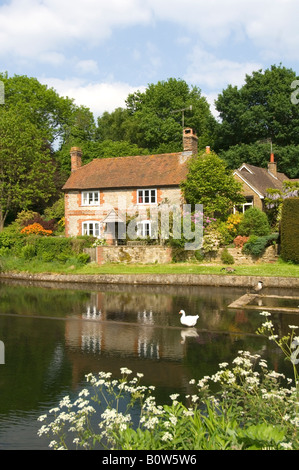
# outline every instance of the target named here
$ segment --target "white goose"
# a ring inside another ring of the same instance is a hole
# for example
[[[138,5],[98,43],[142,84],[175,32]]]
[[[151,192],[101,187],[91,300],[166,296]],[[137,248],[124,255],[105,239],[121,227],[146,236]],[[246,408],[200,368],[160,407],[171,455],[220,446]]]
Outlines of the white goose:
[[[195,326],[199,317],[198,315],[192,316],[186,316],[186,315],[184,310],[182,310],[178,313],[182,315],[181,319],[180,320],[181,324],[191,327]]]

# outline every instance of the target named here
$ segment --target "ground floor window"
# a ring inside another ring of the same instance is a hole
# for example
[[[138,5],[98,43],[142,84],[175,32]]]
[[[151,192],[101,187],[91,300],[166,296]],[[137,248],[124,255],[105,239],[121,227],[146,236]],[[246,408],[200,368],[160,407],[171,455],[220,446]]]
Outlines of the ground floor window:
[[[137,227],[137,236],[143,238],[152,236],[151,235],[151,222],[147,220],[143,220],[145,221],[138,222]]]
[[[82,227],[82,234],[96,237],[100,237],[100,224],[99,222],[89,221],[87,222],[83,222]]]

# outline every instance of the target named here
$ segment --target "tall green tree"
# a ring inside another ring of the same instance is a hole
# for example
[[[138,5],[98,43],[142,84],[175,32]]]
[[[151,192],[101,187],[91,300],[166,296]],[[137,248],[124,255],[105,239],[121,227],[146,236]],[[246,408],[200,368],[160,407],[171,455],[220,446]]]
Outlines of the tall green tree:
[[[50,147],[58,144],[64,141],[66,137],[66,133],[73,120],[73,114],[77,108],[72,99],[61,97],[54,89],[40,83],[37,79],[21,75],[16,75],[9,77],[7,73],[1,73],[0,80],[3,82],[5,91],[5,102],[1,107],[0,111],[6,109],[12,109],[22,114],[24,120],[28,120],[37,127]]]
[[[156,84],[149,84],[144,92],[138,91],[127,97],[125,110],[119,109],[110,114],[106,113],[98,120],[98,134],[102,139],[125,140],[142,148],[146,148],[153,153],[182,151],[182,109],[187,109],[184,113],[184,126],[194,128],[199,138],[199,146],[213,145],[214,131],[216,122],[210,111],[207,101],[201,94],[200,88],[190,87],[184,80],[171,78],[166,81],[160,81]]]
[[[220,114],[221,123],[217,129],[217,150],[221,149],[225,150],[232,146],[242,144],[250,144],[265,139],[269,139],[278,146],[299,145],[299,106],[291,103],[292,83],[297,78],[294,70],[281,66],[272,65],[270,69],[255,71],[250,75],[246,75],[245,84],[240,88],[230,85],[219,95],[216,101],[216,108]]]
[[[258,142],[250,144],[243,144],[232,146],[229,149],[219,152],[219,156],[225,160],[229,168],[236,169],[244,162],[250,164],[260,167],[266,168],[270,158],[271,149],[273,153],[274,153],[278,171],[283,173],[290,178],[299,178],[299,145],[289,145],[283,146],[273,145],[272,149],[269,142],[267,143]]]
[[[55,168],[53,164],[49,148],[44,138],[44,133],[40,130],[31,122],[25,119],[21,107],[18,114],[14,109],[2,109],[0,113],[0,230],[2,230],[9,212],[15,212],[33,207],[39,204],[43,204],[48,201],[55,192],[54,175]]]
[[[235,205],[245,202],[242,192],[242,185],[234,179],[232,172],[228,169],[225,162],[215,153],[211,152],[212,153],[200,155],[191,159],[189,163],[189,171],[186,179],[181,185],[183,194],[187,203],[192,205],[199,204],[203,205],[204,214],[208,216],[212,216],[216,213],[221,217],[225,218],[230,212]]]

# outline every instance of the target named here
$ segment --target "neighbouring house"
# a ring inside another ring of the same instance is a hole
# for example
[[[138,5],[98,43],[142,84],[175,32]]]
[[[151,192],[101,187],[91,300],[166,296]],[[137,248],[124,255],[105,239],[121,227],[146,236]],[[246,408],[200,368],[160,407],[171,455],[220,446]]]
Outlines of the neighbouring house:
[[[138,212],[139,218],[136,228],[137,235],[141,237],[151,236],[152,227],[148,212],[164,203],[181,206],[182,198],[180,184],[186,177],[188,170],[188,160],[198,153],[198,138],[192,128],[185,128],[183,132],[183,152],[142,156],[135,156],[95,159],[86,165],[82,165],[82,150],[74,146],[71,150],[71,174],[63,188],[65,195],[65,229],[67,237],[75,237],[81,235],[91,235],[112,243],[123,240],[128,217],[134,217]]]
[[[290,179],[285,174],[277,171],[277,164],[275,161],[274,154],[271,154],[269,163],[268,164],[268,168],[263,168],[244,163],[238,169],[233,172],[235,179],[241,182],[243,187],[243,193],[247,201],[242,206],[234,209],[240,212],[245,212],[249,208],[254,206],[264,211],[265,207],[264,202],[268,188],[282,190],[283,186],[283,182]]]

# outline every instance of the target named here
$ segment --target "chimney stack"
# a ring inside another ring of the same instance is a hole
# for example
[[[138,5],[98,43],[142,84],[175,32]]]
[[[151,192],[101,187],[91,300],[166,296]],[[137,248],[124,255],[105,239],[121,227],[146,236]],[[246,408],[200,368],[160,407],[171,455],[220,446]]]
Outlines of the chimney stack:
[[[71,170],[72,172],[77,170],[77,169],[81,167],[82,163],[82,150],[78,147],[72,147],[70,152],[71,158]]]
[[[185,128],[183,131],[183,151],[186,152],[191,152],[192,155],[197,155],[198,153],[198,138],[192,128]]]
[[[277,163],[275,161],[274,155],[275,154],[271,153],[270,158],[270,162],[268,164],[268,172],[273,176],[276,178],[277,178]]]

